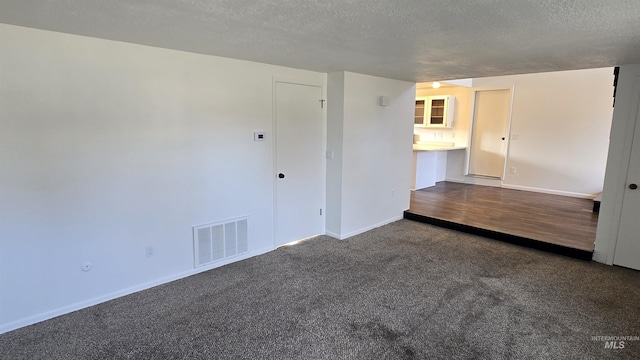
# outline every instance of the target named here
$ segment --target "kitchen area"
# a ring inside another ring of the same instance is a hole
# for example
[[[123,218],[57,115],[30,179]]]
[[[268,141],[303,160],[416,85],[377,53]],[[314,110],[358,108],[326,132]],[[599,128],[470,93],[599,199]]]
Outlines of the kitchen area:
[[[448,82],[417,84],[414,126],[411,207],[405,214],[405,218],[476,233],[486,236],[590,260],[594,252],[598,215],[594,210],[593,198],[602,191],[612,123],[613,69],[603,68],[547,73],[526,74],[472,79],[473,85]],[[472,122],[477,130],[472,133]]]
[[[464,80],[458,80],[454,83],[440,82],[418,83],[416,89],[416,104],[414,122],[413,157],[412,178],[411,190],[417,190],[434,186],[437,182],[444,181],[450,177],[458,178],[463,173],[469,141],[472,91],[470,87],[471,81],[466,84]],[[448,171],[452,176],[447,176]]]

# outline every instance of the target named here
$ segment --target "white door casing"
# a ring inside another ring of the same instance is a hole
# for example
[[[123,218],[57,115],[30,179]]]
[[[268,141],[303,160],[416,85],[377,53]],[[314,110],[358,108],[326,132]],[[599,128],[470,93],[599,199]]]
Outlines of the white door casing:
[[[322,141],[323,137],[322,106],[323,91],[321,86],[276,81],[274,85],[274,114],[276,131],[275,154],[275,226],[274,243],[276,247],[287,243],[320,234],[323,228],[323,189],[324,179],[323,165],[324,159]]]
[[[617,240],[615,248],[613,264],[640,270],[640,187],[640,146],[640,101],[635,112],[635,128],[627,172],[620,219]],[[636,87],[640,86],[640,78],[636,78]]]
[[[475,92],[475,96],[469,160],[469,174],[502,179],[504,175],[504,171],[506,155],[506,148],[511,110],[511,90],[484,90]]]

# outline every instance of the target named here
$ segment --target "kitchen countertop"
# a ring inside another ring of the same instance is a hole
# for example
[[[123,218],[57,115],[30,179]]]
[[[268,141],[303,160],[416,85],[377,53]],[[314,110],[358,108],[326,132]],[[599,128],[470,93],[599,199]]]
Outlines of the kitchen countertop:
[[[448,143],[442,142],[444,143],[430,142],[419,142],[413,145],[413,151],[445,151],[465,149],[468,148],[465,146],[457,146],[453,143]]]

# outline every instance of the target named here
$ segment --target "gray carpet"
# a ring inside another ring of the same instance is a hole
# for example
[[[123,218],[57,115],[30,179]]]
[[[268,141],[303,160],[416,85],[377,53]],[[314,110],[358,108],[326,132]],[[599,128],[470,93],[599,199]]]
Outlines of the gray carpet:
[[[577,260],[406,220],[402,220],[344,241],[323,236],[257,257],[229,265],[37,324],[0,335],[0,359],[434,359],[438,358],[535,359],[640,358],[640,341],[627,341],[622,349],[605,349],[605,342],[592,340],[592,336],[640,336],[640,272]]]

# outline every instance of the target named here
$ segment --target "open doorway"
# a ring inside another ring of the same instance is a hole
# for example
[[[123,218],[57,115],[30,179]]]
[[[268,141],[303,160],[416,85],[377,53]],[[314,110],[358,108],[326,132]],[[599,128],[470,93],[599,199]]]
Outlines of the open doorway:
[[[468,173],[473,176],[480,176],[502,180],[504,176],[507,153],[507,140],[511,115],[512,96],[511,89],[501,89],[497,90],[479,90],[474,92],[472,109],[473,113],[470,139],[468,164],[469,168]]]
[[[419,148],[427,142],[455,143],[456,150],[446,151],[445,174],[439,181],[454,183],[485,185],[537,194],[559,195],[561,199],[578,199],[578,206],[573,210],[591,218],[595,216],[597,227],[597,215],[592,213],[592,199],[602,191],[612,117],[613,68],[596,69],[473,79],[467,86],[441,87],[438,92],[424,84],[418,84],[417,96],[424,96],[425,92],[435,95],[456,94],[456,114],[453,126],[449,129],[416,128],[415,139]],[[468,166],[469,156],[473,135],[473,101],[478,90],[512,89],[511,125],[505,137],[506,156],[501,177],[473,176],[474,170]],[[464,214],[464,208],[458,208],[458,218],[473,216],[473,214]],[[535,219],[525,217],[527,221]]]

